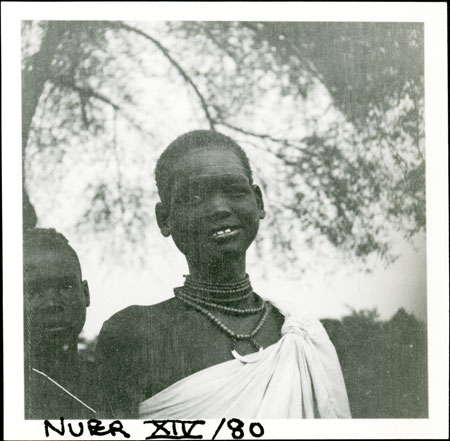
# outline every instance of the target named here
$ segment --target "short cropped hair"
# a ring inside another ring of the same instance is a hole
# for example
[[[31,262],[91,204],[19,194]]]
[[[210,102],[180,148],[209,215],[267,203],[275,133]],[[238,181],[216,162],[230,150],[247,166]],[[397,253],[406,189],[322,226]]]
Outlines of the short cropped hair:
[[[157,162],[155,170],[155,178],[158,191],[161,201],[169,201],[172,182],[173,180],[171,174],[172,168],[175,161],[186,153],[198,149],[210,149],[218,146],[233,151],[240,159],[245,169],[247,170],[250,183],[252,183],[252,172],[248,157],[240,145],[229,137],[213,130],[194,130],[186,133],[178,137],[170,143],[160,156]]]
[[[69,242],[65,236],[52,228],[33,228],[25,231],[24,234],[23,241],[24,253],[26,248],[34,247],[37,249],[43,248],[60,249],[70,252],[76,260],[81,276],[81,265],[77,254],[73,248],[69,244]]]

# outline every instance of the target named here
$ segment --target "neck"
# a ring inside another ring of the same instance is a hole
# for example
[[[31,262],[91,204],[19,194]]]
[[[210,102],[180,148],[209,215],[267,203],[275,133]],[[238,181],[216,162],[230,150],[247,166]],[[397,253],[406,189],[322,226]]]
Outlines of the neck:
[[[225,258],[200,264],[188,261],[189,273],[192,278],[198,281],[211,284],[225,284],[238,282],[244,278],[246,274],[246,268],[245,255],[238,258],[232,259],[225,259]]]

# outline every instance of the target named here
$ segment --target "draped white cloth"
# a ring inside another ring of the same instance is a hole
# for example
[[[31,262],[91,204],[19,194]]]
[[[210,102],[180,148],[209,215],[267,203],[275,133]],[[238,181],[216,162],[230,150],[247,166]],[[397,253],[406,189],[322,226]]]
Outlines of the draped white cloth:
[[[236,418],[351,418],[347,395],[341,370],[335,349],[322,325],[311,313],[302,311],[301,307],[290,300],[269,300],[285,317],[281,339],[276,343],[264,349],[258,361],[246,363],[235,359],[204,369],[177,382],[143,402],[139,406],[139,418],[180,419]],[[251,361],[256,355],[250,354],[247,359]],[[315,405],[318,413],[315,417],[314,411]]]

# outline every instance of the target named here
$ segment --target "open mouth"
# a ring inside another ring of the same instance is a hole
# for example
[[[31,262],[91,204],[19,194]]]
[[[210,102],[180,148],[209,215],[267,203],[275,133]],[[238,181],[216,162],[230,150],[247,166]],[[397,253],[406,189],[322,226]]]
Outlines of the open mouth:
[[[227,227],[219,230],[214,231],[211,235],[213,239],[223,239],[232,237],[239,233],[239,229],[236,227]]]

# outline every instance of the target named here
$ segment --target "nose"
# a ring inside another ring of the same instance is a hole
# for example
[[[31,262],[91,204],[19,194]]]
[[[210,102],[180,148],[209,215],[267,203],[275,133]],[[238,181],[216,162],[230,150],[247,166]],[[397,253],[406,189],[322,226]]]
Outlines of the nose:
[[[52,315],[62,313],[64,310],[64,308],[60,305],[47,304],[42,310],[47,314]]]
[[[209,213],[212,220],[218,220],[226,218],[232,213],[231,209],[229,205],[227,198],[220,194],[215,194],[217,195],[212,196],[210,200],[210,208]]]
[[[58,290],[58,289],[52,287],[48,287],[45,291],[43,299],[43,307],[47,312],[51,313],[55,313],[62,312],[64,308],[63,307],[63,300]]]

